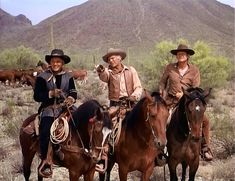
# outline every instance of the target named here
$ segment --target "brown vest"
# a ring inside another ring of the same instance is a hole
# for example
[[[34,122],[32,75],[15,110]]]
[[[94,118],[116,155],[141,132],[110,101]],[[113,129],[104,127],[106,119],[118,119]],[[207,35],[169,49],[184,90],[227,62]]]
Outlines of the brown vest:
[[[120,90],[120,82],[118,74],[114,74],[110,73],[110,76],[108,84],[109,94],[109,99],[114,101],[118,101],[119,100]],[[125,84],[128,96],[130,96],[133,92],[134,91],[133,86],[133,80],[132,73],[130,69],[126,69],[125,68],[124,73]]]

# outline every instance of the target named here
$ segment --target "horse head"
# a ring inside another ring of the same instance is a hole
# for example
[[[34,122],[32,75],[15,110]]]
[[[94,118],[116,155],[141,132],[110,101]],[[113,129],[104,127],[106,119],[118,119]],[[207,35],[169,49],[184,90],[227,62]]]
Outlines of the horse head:
[[[165,101],[161,98],[160,93],[156,92],[153,92],[151,96],[147,91],[145,91],[146,103],[146,119],[145,121],[149,126],[151,130],[151,133],[154,139],[154,143],[157,148],[164,149],[164,146],[165,148],[167,142],[166,135],[166,131],[167,119],[169,115],[169,114]]]
[[[190,136],[191,134],[191,139],[198,141],[200,140],[201,129],[202,123],[204,117],[204,113],[206,109],[206,103],[205,98],[210,94],[211,90],[211,88],[204,90],[200,88],[196,87],[198,88],[193,88],[187,89],[184,93],[183,99],[184,101],[185,113],[188,125],[188,129]]]
[[[88,131],[90,139],[89,145],[90,149],[90,153],[92,158],[95,162],[97,162],[101,160],[102,152],[103,152],[105,148],[104,145],[108,135],[111,131],[112,124],[108,110],[107,110],[102,107],[98,107],[95,111],[95,113],[93,117],[89,119],[88,127]]]

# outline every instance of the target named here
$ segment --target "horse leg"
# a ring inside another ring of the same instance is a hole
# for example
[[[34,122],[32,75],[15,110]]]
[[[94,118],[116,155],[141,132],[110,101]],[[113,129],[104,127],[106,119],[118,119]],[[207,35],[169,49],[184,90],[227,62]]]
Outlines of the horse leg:
[[[81,176],[80,172],[76,172],[76,170],[69,170],[69,177],[70,181],[78,181],[79,177]]]
[[[170,172],[170,181],[177,181],[178,180],[176,170],[176,168],[178,164],[175,160],[169,159],[168,163],[168,167]]]
[[[28,152],[28,153],[23,155],[23,170],[24,176],[26,181],[29,181],[29,179],[31,172],[31,168],[30,170],[32,162],[32,161],[36,152],[32,153]]]
[[[186,174],[186,170],[187,166],[186,162],[182,162],[181,165],[182,163],[182,176],[181,181],[185,181]]]
[[[119,177],[120,181],[127,181],[127,179],[128,169],[124,166],[126,165],[122,165],[120,166],[119,164]]]
[[[189,166],[189,181],[194,181],[195,180],[195,176],[198,169],[199,163],[199,158]]]
[[[91,170],[84,174],[84,181],[93,181],[94,179],[95,169],[91,169]]]
[[[27,134],[21,133],[20,137],[19,137],[22,150],[22,155],[23,167],[23,171],[24,177],[26,181],[29,181],[29,179],[31,172],[31,165],[34,157],[36,153],[36,149],[30,147],[34,144],[34,143],[30,141],[32,140],[27,139],[30,137]]]
[[[149,179],[152,173],[153,173],[154,165],[156,164],[154,164],[151,166],[146,170],[144,170],[146,171],[142,173],[142,179],[140,180],[145,181],[149,181]]]

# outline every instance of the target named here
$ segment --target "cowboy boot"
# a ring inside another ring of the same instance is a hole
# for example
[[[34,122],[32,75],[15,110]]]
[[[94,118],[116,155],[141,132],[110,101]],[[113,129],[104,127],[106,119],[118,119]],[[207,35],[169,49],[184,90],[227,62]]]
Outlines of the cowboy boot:
[[[205,116],[204,115],[202,126],[202,138],[201,149],[201,153],[203,160],[207,161],[211,161],[213,159],[213,155],[211,149],[209,147],[210,142],[209,137],[210,139],[209,128],[209,121],[207,117]]]

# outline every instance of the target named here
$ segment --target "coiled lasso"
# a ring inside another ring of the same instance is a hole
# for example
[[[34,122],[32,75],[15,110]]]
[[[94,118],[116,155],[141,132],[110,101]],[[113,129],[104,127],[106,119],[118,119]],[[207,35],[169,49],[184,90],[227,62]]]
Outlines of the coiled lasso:
[[[52,143],[57,144],[64,142],[67,138],[69,134],[69,125],[67,119],[69,118],[61,116],[63,117],[61,117],[56,119],[53,123],[50,129],[50,139]],[[62,125],[61,123],[60,119],[61,121],[62,119]]]

